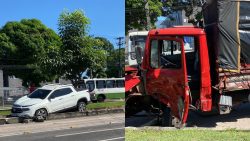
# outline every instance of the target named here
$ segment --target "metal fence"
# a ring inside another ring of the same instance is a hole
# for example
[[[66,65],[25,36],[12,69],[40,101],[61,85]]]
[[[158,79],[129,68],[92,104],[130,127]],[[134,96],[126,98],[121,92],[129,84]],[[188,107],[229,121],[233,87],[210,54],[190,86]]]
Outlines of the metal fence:
[[[28,90],[23,87],[14,88],[6,87],[0,87],[0,109],[6,109],[10,108],[15,101],[19,98],[26,94],[28,94]]]

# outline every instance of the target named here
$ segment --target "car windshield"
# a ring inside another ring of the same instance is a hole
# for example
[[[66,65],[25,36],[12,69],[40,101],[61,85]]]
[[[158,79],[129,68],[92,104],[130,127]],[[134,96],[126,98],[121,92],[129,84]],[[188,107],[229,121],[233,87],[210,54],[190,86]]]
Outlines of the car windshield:
[[[42,89],[38,89],[36,90],[27,96],[30,98],[34,98],[45,99],[47,96],[51,91],[51,90]]]

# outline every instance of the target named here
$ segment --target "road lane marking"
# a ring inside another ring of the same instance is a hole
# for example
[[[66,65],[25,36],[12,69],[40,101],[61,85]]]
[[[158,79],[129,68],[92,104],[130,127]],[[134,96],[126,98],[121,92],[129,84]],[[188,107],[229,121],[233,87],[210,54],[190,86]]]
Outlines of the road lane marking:
[[[70,136],[82,134],[86,134],[90,133],[101,132],[115,130],[124,129],[124,127],[122,128],[114,128],[110,129],[98,130],[85,132],[81,132],[68,134],[57,135],[54,137],[61,137]]]
[[[0,135],[0,138],[12,136],[22,135],[22,133],[15,133],[11,134],[12,133],[5,135]]]
[[[40,131],[31,131],[33,132],[29,131],[30,134],[43,133],[47,132],[60,131],[72,129],[69,127],[63,127],[59,129],[48,129]],[[23,131],[19,131],[15,133],[0,133],[0,138],[12,136],[24,135],[25,132],[28,132],[28,129],[27,131],[25,130]],[[98,124],[97,124],[96,126],[102,126]],[[94,126],[87,126],[90,127],[96,127]],[[83,128],[81,127],[76,127],[79,128]],[[119,123],[114,123],[117,124]]]
[[[107,139],[103,140],[98,140],[101,141],[109,141],[113,140],[124,139],[126,137],[118,137],[116,138]]]

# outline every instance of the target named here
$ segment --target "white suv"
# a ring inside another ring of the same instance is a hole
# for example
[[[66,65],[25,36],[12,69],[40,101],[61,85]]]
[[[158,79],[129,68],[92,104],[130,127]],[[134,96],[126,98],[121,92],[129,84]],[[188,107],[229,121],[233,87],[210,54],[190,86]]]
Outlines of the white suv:
[[[71,85],[64,85],[53,84],[49,85],[46,85],[36,90],[30,94],[22,97],[15,102],[12,107],[12,116],[24,117],[33,118],[40,118],[47,119],[49,113],[52,113],[72,108],[78,108],[79,113],[80,112],[84,112],[86,110],[86,106],[87,104],[90,100],[90,96],[87,90],[79,91],[77,92],[73,86]]]

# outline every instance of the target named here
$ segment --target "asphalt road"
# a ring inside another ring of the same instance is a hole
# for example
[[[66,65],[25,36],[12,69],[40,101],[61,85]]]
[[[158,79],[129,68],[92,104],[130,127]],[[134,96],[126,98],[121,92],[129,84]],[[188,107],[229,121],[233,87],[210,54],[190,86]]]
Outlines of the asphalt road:
[[[34,122],[26,124],[10,124],[0,125],[0,141],[86,141],[120,141],[124,140],[124,133],[125,135],[124,126],[124,113],[117,114],[108,114],[96,116],[83,117],[79,118],[74,118],[55,120],[51,120],[40,123],[36,123]]]
[[[117,124],[101,125],[95,126],[78,128],[74,128],[70,129],[53,131],[36,133],[25,133],[21,135],[17,135],[5,137],[0,137],[0,141],[123,141],[124,139],[124,124],[119,123]]]
[[[205,128],[209,128],[218,130],[233,129],[246,130],[250,130],[250,103],[245,103],[247,104],[241,104],[236,107],[232,110],[230,114],[220,115],[217,114],[213,115],[201,115],[198,113],[194,111],[190,111],[189,113],[186,127]],[[128,118],[126,118],[125,122],[125,126],[128,127],[135,127],[154,126],[160,126],[156,115],[151,115],[147,113],[143,112],[141,112],[135,116]]]
[[[148,113],[144,111],[140,112],[133,116],[126,118],[125,119],[125,126],[128,127],[139,127],[148,126],[153,125],[151,126],[157,125],[157,116],[153,114]]]

